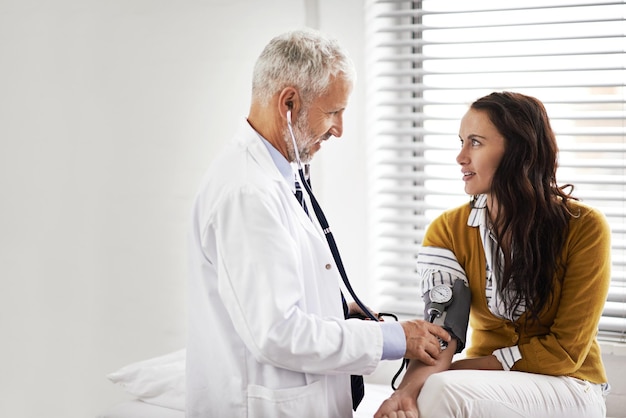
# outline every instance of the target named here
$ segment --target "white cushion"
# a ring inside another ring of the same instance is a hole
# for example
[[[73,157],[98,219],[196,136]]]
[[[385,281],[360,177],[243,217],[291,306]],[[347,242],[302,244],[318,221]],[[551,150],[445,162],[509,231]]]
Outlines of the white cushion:
[[[130,364],[108,375],[108,379],[124,388],[126,392],[147,403],[183,411],[185,407],[185,376],[186,350],[182,349],[172,353]]]

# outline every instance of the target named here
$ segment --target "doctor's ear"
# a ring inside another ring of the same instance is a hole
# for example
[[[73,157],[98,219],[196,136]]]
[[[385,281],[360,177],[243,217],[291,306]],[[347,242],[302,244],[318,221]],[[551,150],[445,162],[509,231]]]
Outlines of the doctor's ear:
[[[293,87],[285,87],[279,94],[278,101],[279,113],[289,119],[289,115],[292,119],[287,121],[290,122],[295,118],[294,114],[297,115],[299,106],[299,97],[297,89]]]

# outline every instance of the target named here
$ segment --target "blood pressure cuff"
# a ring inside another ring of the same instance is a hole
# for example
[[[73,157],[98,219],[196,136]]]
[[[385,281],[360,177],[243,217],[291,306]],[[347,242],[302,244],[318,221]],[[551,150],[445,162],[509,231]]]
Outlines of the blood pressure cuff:
[[[449,332],[453,338],[456,338],[457,342],[456,353],[462,352],[466,344],[466,338],[469,318],[469,314],[471,299],[471,293],[469,288],[463,280],[456,280],[452,288],[453,297],[450,303],[444,309],[443,314],[434,320],[434,323],[441,326]],[[430,299],[430,292],[426,292],[423,296],[425,304],[424,315],[427,321],[430,317],[429,310],[434,304]]]

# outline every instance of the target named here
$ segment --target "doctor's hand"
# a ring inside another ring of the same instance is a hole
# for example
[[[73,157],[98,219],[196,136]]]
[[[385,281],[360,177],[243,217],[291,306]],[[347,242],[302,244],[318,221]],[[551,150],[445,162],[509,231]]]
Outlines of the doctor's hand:
[[[442,350],[440,346],[439,339],[449,343],[451,339],[449,333],[439,326],[422,320],[413,320],[409,321],[402,321],[401,324],[405,333],[406,341],[406,349],[405,358],[418,360],[427,365],[434,365]]]

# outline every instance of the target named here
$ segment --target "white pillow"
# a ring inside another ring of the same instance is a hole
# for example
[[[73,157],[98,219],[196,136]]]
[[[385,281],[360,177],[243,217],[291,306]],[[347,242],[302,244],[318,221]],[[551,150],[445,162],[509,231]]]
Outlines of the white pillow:
[[[147,403],[183,411],[185,407],[185,373],[186,349],[182,349],[172,353],[127,365],[117,371],[107,375],[108,379],[121,386],[130,394]]]

